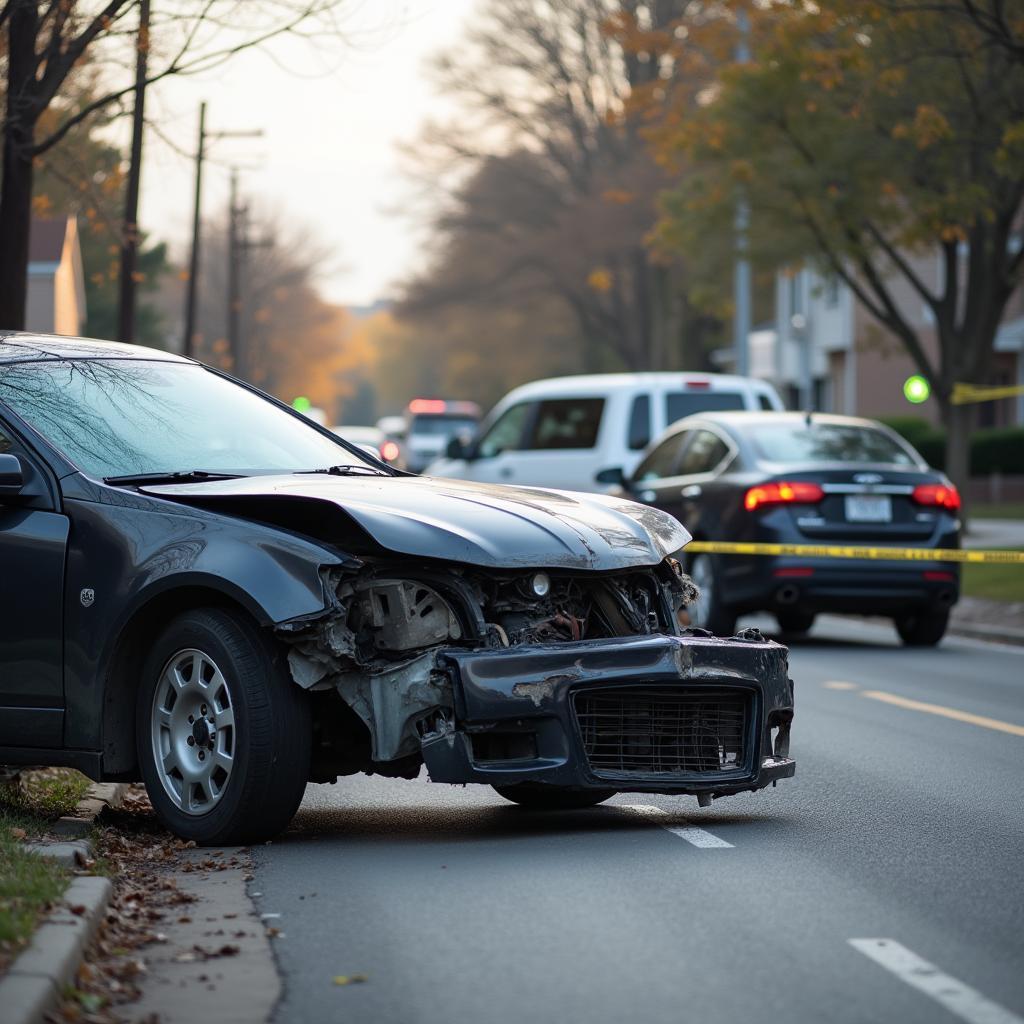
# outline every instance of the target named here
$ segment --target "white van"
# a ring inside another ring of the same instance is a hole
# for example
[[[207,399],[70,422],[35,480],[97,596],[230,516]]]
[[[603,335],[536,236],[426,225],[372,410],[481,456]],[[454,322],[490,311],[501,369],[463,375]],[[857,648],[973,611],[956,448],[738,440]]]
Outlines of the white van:
[[[535,381],[513,390],[495,406],[472,441],[456,438],[449,444],[447,456],[431,464],[426,471],[430,475],[489,482],[542,486],[573,490],[605,490],[633,471],[647,443],[673,422],[695,413],[725,410],[782,410],[784,406],[775,390],[762,380],[729,375],[662,372],[573,376]]]

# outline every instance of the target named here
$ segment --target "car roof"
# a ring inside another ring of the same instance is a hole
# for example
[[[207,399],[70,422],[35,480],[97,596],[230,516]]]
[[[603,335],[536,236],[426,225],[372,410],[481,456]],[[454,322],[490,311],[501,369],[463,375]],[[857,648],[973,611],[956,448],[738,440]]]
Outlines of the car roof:
[[[683,429],[692,422],[705,421],[740,430],[771,424],[784,424],[801,425],[807,422],[808,412],[790,412],[763,410],[737,410],[733,411],[712,411],[697,413],[671,424],[671,430]],[[866,418],[813,412],[810,416],[811,423],[821,425],[848,426],[888,430],[886,426],[878,421]]]
[[[684,385],[694,382],[707,382],[714,390],[727,388],[742,389],[753,387],[770,391],[772,387],[768,382],[755,378],[724,374],[681,372],[638,372],[632,373],[584,374],[538,380],[521,385],[510,392],[509,396],[528,397],[602,395],[613,391],[634,390],[675,385]]]
[[[100,359],[137,360],[176,362],[193,362],[176,354],[142,346],[106,341],[23,332],[0,331],[0,364],[27,362]]]

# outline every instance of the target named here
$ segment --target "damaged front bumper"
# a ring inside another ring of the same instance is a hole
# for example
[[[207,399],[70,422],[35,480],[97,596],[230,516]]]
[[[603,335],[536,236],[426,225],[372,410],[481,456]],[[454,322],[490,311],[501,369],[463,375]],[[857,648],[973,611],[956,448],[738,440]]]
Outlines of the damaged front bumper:
[[[477,651],[448,648],[439,653],[438,665],[451,679],[455,713],[435,719],[421,735],[421,752],[433,782],[505,785],[528,782],[564,787],[720,796],[759,789],[795,773],[795,763],[788,755],[794,691],[787,670],[787,649],[752,632],[728,640],[696,635],[659,635]]]

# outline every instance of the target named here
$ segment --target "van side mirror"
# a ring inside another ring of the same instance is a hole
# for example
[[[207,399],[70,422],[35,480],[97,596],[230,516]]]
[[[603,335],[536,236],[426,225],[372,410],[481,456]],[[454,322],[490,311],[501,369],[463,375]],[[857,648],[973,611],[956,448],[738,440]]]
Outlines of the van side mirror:
[[[0,501],[17,497],[22,493],[26,482],[24,469],[20,460],[17,456],[10,454],[0,454]]]
[[[624,487],[628,486],[628,480],[622,467],[611,467],[598,471],[595,475],[595,482],[600,484]]]
[[[472,439],[468,436],[464,434],[460,435],[457,434],[450,439],[446,447],[446,457],[455,460],[471,460],[476,457],[475,450],[475,445]]]

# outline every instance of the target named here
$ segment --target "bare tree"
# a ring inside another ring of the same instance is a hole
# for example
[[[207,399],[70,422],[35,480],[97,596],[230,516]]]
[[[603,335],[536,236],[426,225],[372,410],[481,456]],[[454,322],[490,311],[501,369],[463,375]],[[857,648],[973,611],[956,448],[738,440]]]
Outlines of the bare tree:
[[[680,281],[680,261],[653,259],[645,240],[656,219],[655,197],[665,180],[638,137],[639,127],[626,113],[633,92],[659,78],[654,53],[623,48],[611,30],[614,19],[628,18],[650,32],[667,31],[683,14],[692,0],[492,0],[458,49],[436,61],[440,88],[459,102],[460,118],[455,125],[429,127],[421,153],[435,192],[438,180],[448,185],[448,199],[433,216],[433,228],[442,237],[476,236],[489,242],[492,259],[482,261],[490,276],[472,275],[461,298],[437,263],[409,289],[407,305],[421,308],[464,299],[502,301],[539,290],[558,297],[572,312],[587,343],[611,351],[619,363],[633,369],[662,368],[677,360],[688,311]]]
[[[34,159],[59,143],[74,126],[131,96],[137,87],[134,76],[138,0],[0,0],[0,31],[6,32],[6,48],[0,51],[0,74],[4,96],[2,177],[0,184],[0,326],[23,328]],[[149,32],[150,57],[145,86],[170,76],[206,71],[235,55],[283,34],[323,36],[340,32],[335,18],[343,0],[161,0],[154,11]],[[84,103],[68,103],[61,95],[71,75],[87,61],[101,84]],[[46,112],[56,110],[57,116],[46,119],[46,130],[41,130]]]

